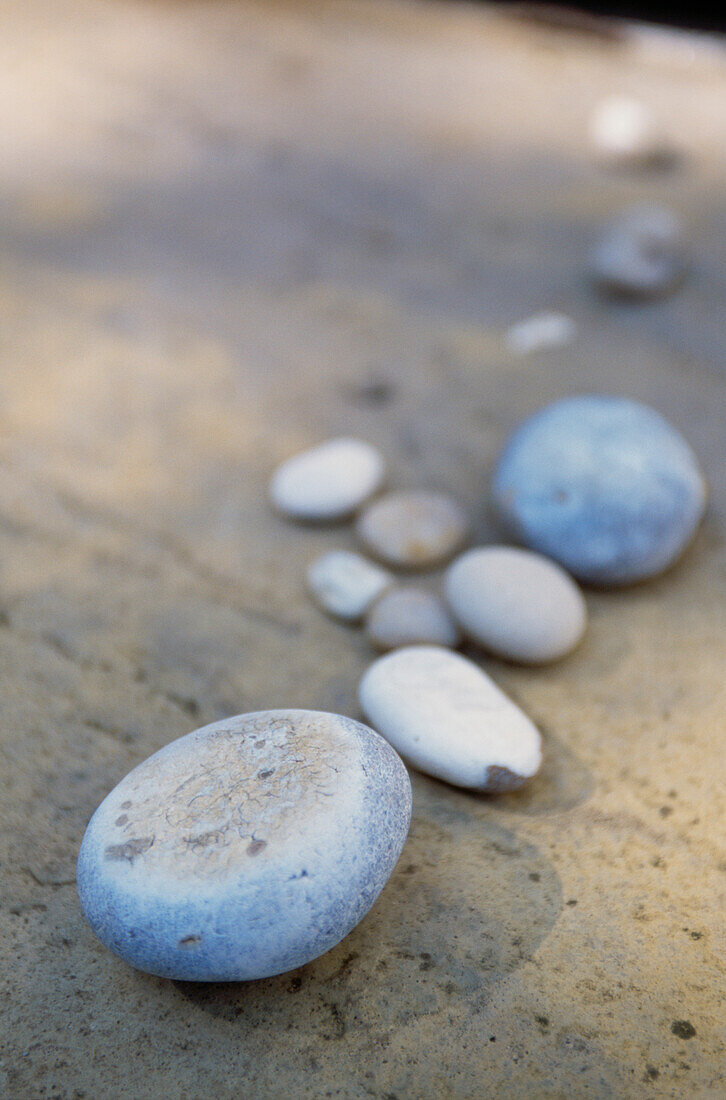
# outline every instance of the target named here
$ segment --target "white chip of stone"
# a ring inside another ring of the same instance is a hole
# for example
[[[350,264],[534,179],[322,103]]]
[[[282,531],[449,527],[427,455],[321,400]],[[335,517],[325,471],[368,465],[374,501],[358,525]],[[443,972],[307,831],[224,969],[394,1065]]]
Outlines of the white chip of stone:
[[[353,551],[333,550],[318,557],[310,564],[307,574],[308,589],[319,607],[328,614],[346,621],[353,622],[360,620],[371,606],[394,581],[390,573]]]
[[[454,617],[468,636],[498,656],[525,663],[538,664],[558,660],[575,648],[584,634],[587,620],[586,604],[579,587],[558,564],[539,554],[514,547],[492,546],[470,550],[457,558],[448,569],[444,582],[445,594]]]
[[[509,350],[518,355],[525,355],[538,350],[563,346],[571,342],[576,335],[576,326],[573,320],[565,314],[554,312],[540,312],[510,326],[505,335],[505,342]]]
[[[541,739],[538,730],[516,705],[471,661],[440,647],[415,646],[398,650],[378,659],[366,672],[360,684],[359,695],[361,705],[371,724],[406,758],[418,769],[458,786],[492,792],[517,789],[538,771],[541,763]]]
[[[416,644],[425,644],[455,647],[459,640],[459,631],[443,601],[435,594],[424,589],[411,587],[397,587],[383,594],[372,607],[367,616],[365,628],[366,635],[371,644],[384,651]]]
[[[287,460],[275,472],[271,480],[269,490],[270,499],[277,510],[294,519],[308,521],[337,521],[348,517],[381,488],[385,477],[385,466],[381,454],[368,443],[352,438],[339,438],[331,440]]]
[[[414,569],[432,567],[448,560],[464,541],[468,526],[467,517],[459,503],[444,493],[428,491],[401,491],[389,493],[372,502],[359,516],[356,523],[356,534],[366,548],[376,557],[393,567]]]
[[[674,289],[682,280],[685,270],[685,250],[682,226],[679,219],[670,209],[655,205],[638,205],[625,210],[606,229],[593,253],[591,263],[593,276],[602,289],[613,294],[635,297],[651,297],[664,294]]]
[[[77,884],[83,912],[100,941],[132,966],[158,976],[193,981],[237,981],[271,976],[299,967],[337,944],[371,908],[394,868],[407,834],[411,807],[410,781],[404,765],[388,743],[366,726],[340,715],[300,710],[275,710],[238,716],[209,725],[171,743],[131,771],[102,802],[86,830],[78,859]]]
[[[606,98],[597,105],[590,119],[590,139],[598,155],[615,164],[638,166],[655,165],[668,158],[668,144],[653,111],[642,102],[631,97],[618,95]]]

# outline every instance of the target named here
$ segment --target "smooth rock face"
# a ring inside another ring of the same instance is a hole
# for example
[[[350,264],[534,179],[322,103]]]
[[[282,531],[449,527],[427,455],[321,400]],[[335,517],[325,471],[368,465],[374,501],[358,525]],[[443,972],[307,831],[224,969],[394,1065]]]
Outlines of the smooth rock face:
[[[371,606],[393,583],[393,577],[385,570],[370,562],[359,554],[351,551],[338,550],[326,553],[315,559],[308,568],[307,577],[308,587],[315,601],[322,610],[335,617],[351,622],[359,621]]]
[[[100,805],[86,830],[77,865],[78,890],[84,914],[101,942],[133,966],[159,976],[185,980],[224,981],[260,978],[299,967],[337,944],[370,909],[393,870],[409,829],[411,794],[407,771],[389,745],[365,726],[339,715],[299,710],[275,710],[239,716],[210,725],[170,743],[127,775]]]
[[[396,651],[378,659],[368,670],[360,683],[359,694],[361,705],[370,722],[407,759],[418,769],[458,786],[489,792],[515,790],[536,773],[541,763],[541,737],[535,726],[484,672],[465,658],[439,647],[415,646]]]
[[[590,123],[590,138],[599,156],[611,163],[625,167],[655,167],[666,164],[675,158],[669,147],[652,111],[641,101],[625,96],[612,96],[600,102],[593,113]]]
[[[445,594],[454,617],[468,636],[497,655],[520,662],[536,664],[557,660],[571,651],[580,641],[585,631],[587,616],[585,601],[577,585],[566,572],[551,560],[533,552],[511,547],[485,547],[471,550],[456,559],[448,569],[444,582]]]
[[[388,493],[367,507],[358,518],[356,525],[357,535],[368,550],[386,563],[399,568],[420,568],[431,567],[448,560],[464,540],[468,527],[466,515],[458,503],[445,494],[426,491]]]
[[[382,651],[416,644],[426,644],[455,647],[459,640],[459,631],[446,606],[438,596],[424,589],[399,587],[386,592],[372,607],[367,617],[365,631],[370,643]]]
[[[681,281],[685,272],[685,252],[680,221],[670,210],[656,206],[637,206],[623,213],[607,228],[592,257],[592,270],[595,280],[604,291],[611,294],[634,297],[650,297],[664,294],[674,289]]]
[[[309,521],[337,521],[348,517],[381,488],[385,477],[385,467],[382,457],[376,449],[364,442],[355,439],[341,438],[332,440],[289,459],[277,469],[270,483],[270,499],[277,510],[294,519]]]
[[[592,395],[565,399],[544,408],[521,424],[511,436],[497,464],[493,485],[494,500],[511,530],[527,545],[560,562],[567,570],[583,581],[605,585],[625,584],[656,575],[675,562],[693,536],[704,513],[707,496],[705,482],[694,453],[678,432],[655,411],[630,399]]]

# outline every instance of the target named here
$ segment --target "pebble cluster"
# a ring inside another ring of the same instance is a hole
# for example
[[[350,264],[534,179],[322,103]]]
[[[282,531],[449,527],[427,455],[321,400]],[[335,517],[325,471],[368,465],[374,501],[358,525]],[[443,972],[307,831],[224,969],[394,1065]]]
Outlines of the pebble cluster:
[[[337,714],[297,710],[274,710],[237,716],[203,728],[169,744],[127,775],[97,809],[85,833],[78,861],[78,890],[84,913],[100,940],[129,964],[156,975],[183,980],[222,981],[262,978],[296,968],[333,947],[358,923],[379,896],[405,843],[411,816],[411,784],[399,752],[412,766],[450,784],[491,794],[515,790],[535,776],[542,762],[542,743],[537,727],[474,661],[453,651],[462,644],[497,658],[534,666],[562,660],[580,644],[587,629],[587,606],[577,581],[607,587],[636,583],[668,569],[683,552],[703,517],[708,492],[697,459],[681,435],[656,411],[623,397],[584,395],[553,402],[515,428],[493,469],[492,498],[503,522],[520,545],[465,547],[472,525],[459,501],[429,488],[384,491],[387,463],[376,448],[356,438],[336,438],[286,460],[268,485],[272,508],[291,521],[315,525],[350,523],[359,549],[330,549],[310,563],[304,582],[315,605],[336,620],[360,627],[377,656],[359,683],[359,703],[372,728]],[[683,234],[677,216],[663,207],[637,207],[616,217],[591,255],[591,275],[605,293],[644,299],[674,290],[686,272]],[[599,156],[615,168],[663,168],[673,154],[650,111],[632,99],[614,98],[597,107],[590,132]],[[565,345],[575,338],[578,326],[564,314],[545,311],[509,327],[503,345],[514,356]],[[435,585],[422,581],[423,572],[444,569]]]

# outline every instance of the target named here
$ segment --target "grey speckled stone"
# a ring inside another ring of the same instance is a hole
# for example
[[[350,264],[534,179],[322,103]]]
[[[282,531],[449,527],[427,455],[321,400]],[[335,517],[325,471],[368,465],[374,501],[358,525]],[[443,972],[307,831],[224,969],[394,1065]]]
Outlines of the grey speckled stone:
[[[535,726],[477,665],[461,656],[437,646],[416,646],[400,649],[377,660],[367,671],[358,687],[361,706],[370,721],[414,767],[455,785],[487,792],[500,792],[517,789],[536,773],[541,763],[541,737]]]
[[[630,399],[592,395],[559,400],[523,422],[511,436],[497,464],[493,484],[494,501],[511,529],[525,544],[555,559],[582,581],[605,585],[625,584],[654,576],[667,568],[678,558],[694,534],[705,510],[707,494],[704,478],[692,450],[676,430],[655,411]]]
[[[459,547],[465,538],[468,526],[467,518],[459,503],[444,493],[420,490],[389,493],[370,504],[359,516],[356,525],[356,533],[366,549],[379,559],[394,567],[414,569],[432,567],[448,560]]]
[[[334,947],[362,918],[375,901],[395,866],[407,835],[411,803],[410,781],[401,761],[385,741],[362,724],[334,714],[296,710],[275,710],[239,716],[207,726],[169,744],[128,774],[99,806],[86,831],[78,860],[77,881],[83,911],[100,940],[129,964],[158,976],[187,980],[224,981],[260,978],[296,968]]]
[[[385,593],[374,604],[368,614],[365,627],[366,636],[373,646],[383,651],[415,644],[428,644],[455,647],[459,641],[459,631],[446,606],[437,595],[424,589],[397,587]]]
[[[625,211],[608,226],[593,253],[591,262],[593,277],[602,290],[610,294],[638,298],[652,297],[664,294],[676,288],[685,274],[685,252],[681,222],[671,210],[654,205],[633,207]]]

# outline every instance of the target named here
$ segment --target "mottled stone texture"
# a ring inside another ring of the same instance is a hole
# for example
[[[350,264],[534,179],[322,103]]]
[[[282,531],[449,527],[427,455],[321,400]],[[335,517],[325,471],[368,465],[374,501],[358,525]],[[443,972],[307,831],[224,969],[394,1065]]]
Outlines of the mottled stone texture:
[[[723,732],[726,709],[726,470],[723,318],[726,312],[726,64],[666,43],[652,48],[514,23],[474,5],[357,3],[1,2],[0,10],[0,650],[2,998],[0,1092],[15,1100],[170,1100],[346,1097],[715,1097],[723,1094]],[[175,737],[227,715],[285,705],[358,714],[354,691],[371,653],[363,636],[323,617],[304,593],[304,568],[317,552],[353,542],[351,532],[300,529],[273,516],[264,500],[271,471],[288,455],[341,432],[381,446],[396,484],[450,491],[472,511],[476,540],[503,538],[483,506],[495,458],[516,421],[557,397],[596,390],[630,395],[659,409],[696,447],[713,491],[706,519],[686,557],[662,579],[623,592],[588,594],[592,626],[581,649],[553,669],[527,670],[486,662],[486,668],[544,730],[543,771],[521,792],[487,800],[414,775],[414,824],[399,866],[373,910],[340,946],[297,973],[249,984],[201,987],[138,975],[106,951],[83,921],[73,881],[77,850],[92,811],[129,769]],[[685,218],[695,265],[673,297],[644,306],[600,302],[587,280],[587,258],[604,221],[628,202],[664,201]],[[591,164],[586,122],[600,97],[622,88],[655,104],[685,156],[670,173],[620,176]],[[579,327],[573,344],[522,359],[507,352],[502,336],[512,322],[544,308],[564,311]]]

